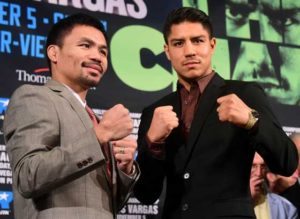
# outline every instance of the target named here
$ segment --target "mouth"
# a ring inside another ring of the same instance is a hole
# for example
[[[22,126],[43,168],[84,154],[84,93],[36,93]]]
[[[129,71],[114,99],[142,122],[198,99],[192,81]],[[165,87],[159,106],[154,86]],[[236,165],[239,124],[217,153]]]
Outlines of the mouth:
[[[185,66],[192,66],[200,64],[200,61],[194,60],[190,60],[186,61],[182,64]]]
[[[101,75],[104,73],[103,70],[103,68],[101,64],[100,63],[90,62],[86,62],[82,63],[82,66],[86,68],[88,68],[92,70],[91,72],[92,76],[96,76]]]

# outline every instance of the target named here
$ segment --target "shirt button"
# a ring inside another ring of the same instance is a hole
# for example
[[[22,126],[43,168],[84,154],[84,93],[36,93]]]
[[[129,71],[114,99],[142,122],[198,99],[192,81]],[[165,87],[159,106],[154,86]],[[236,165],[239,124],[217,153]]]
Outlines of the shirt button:
[[[185,173],[184,175],[184,179],[189,179],[190,178],[190,174],[189,173]]]
[[[182,205],[182,211],[184,211],[188,210],[188,203],[187,205],[186,203]]]

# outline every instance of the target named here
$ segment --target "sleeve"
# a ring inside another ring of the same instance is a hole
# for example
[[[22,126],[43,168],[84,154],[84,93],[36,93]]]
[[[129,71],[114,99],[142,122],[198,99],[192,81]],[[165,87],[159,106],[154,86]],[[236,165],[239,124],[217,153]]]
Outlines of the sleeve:
[[[256,128],[255,132],[250,133],[250,140],[253,145],[255,150],[262,156],[270,169],[274,173],[276,173],[281,175],[288,176],[292,175],[296,169],[298,164],[298,159],[297,150],[294,144],[288,137],[282,128],[276,117],[272,111],[271,107],[268,102],[267,96],[265,94],[263,90],[258,84],[254,83],[248,83],[244,91],[244,95],[248,95],[245,97],[246,103],[249,107],[254,109],[258,111],[260,115],[257,128]]]
[[[58,113],[47,92],[36,87],[26,85],[18,89],[11,98],[8,109],[5,116],[4,127],[4,134],[8,153],[13,173],[14,185],[21,195],[26,198],[31,198],[39,196],[61,185],[69,182],[86,174],[99,166],[104,158],[100,151],[100,147],[95,134],[92,129],[87,129],[79,134],[75,138],[63,143],[61,141],[61,128]]]
[[[134,194],[137,199],[143,203],[147,204],[151,204],[155,202],[159,197],[162,191],[163,185],[163,181],[165,177],[165,163],[163,158],[154,156],[149,148],[146,138],[147,131],[149,129],[153,114],[153,109],[150,108],[143,111],[141,118],[141,122],[139,127],[138,140],[138,152],[137,161],[139,165],[141,172],[140,178],[134,188]]]
[[[132,177],[124,173],[123,171],[119,170],[118,171],[118,193],[116,197],[117,197],[117,212],[119,212],[125,204],[132,193],[133,191],[133,189],[136,183],[139,178],[140,174],[140,170],[138,165],[135,161],[134,164],[135,172]]]

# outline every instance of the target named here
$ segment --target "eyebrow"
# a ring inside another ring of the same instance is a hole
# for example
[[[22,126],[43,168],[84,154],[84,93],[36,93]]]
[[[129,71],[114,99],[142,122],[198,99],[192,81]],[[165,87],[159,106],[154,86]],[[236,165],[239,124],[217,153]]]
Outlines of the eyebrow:
[[[170,40],[170,42],[179,41],[185,41],[185,38],[174,38]],[[207,37],[204,35],[198,35],[200,36],[194,36],[188,38],[190,39],[205,38]]]

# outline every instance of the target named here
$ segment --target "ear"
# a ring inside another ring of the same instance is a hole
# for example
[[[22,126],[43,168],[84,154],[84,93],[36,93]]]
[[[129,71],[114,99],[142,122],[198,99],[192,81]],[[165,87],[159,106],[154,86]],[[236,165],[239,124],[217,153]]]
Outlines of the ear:
[[[59,49],[57,45],[49,45],[47,49],[47,54],[48,58],[52,61],[50,62],[57,63],[58,57],[58,55]]]
[[[169,46],[166,44],[164,44],[164,50],[168,60],[170,60],[169,50]]]
[[[216,44],[216,38],[213,37],[210,41],[210,44],[213,51],[215,50]]]

